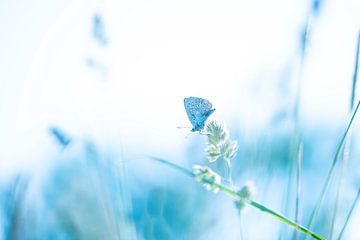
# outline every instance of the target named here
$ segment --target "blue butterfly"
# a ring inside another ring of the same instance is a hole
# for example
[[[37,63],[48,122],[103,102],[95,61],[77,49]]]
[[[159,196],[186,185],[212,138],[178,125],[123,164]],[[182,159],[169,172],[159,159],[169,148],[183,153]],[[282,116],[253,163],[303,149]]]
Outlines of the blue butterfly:
[[[212,108],[212,105],[208,100],[196,97],[186,97],[188,98],[184,98],[184,106],[189,119],[193,127],[191,131],[193,132],[197,131],[201,131],[205,127],[205,123],[209,116],[216,110]]]

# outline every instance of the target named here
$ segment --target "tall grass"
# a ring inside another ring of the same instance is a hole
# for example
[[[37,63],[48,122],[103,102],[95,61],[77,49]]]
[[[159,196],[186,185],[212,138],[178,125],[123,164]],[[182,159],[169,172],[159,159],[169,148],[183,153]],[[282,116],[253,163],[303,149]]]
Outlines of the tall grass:
[[[314,208],[311,214],[307,227],[310,229],[312,228],[321,206],[325,197],[325,195],[329,187],[330,181],[333,175],[334,171],[339,159],[339,157],[344,146],[344,144],[352,126],[360,105],[360,100],[352,114],[345,131],[343,134],[336,150],[336,152],[329,170],[327,174],[323,185],[320,192]]]
[[[355,58],[354,68],[352,82],[352,88],[350,102],[350,108],[352,109],[354,105],[356,94],[357,79],[358,73],[359,60],[360,50],[360,31],[359,31],[356,45]],[[344,233],[346,229],[351,217],[354,210],[358,202],[360,195],[360,188],[359,186],[358,192],[352,204],[343,226],[342,227],[339,235],[337,239],[342,239]],[[335,222],[336,218],[336,212],[337,214],[336,208],[334,214],[333,222]],[[338,188],[337,197],[339,194],[339,190]],[[340,183],[341,181],[343,179],[340,179]]]
[[[354,210],[357,205],[358,202],[360,197],[360,188],[359,188],[356,196],[351,206],[348,215],[347,213],[346,219],[342,227],[338,237],[337,239],[340,240],[342,239],[346,229],[349,223],[352,216]]]
[[[340,199],[341,192],[344,175],[346,175],[345,171],[349,156],[351,141],[351,132],[350,132],[345,142],[344,147],[342,151],[340,162],[340,176],[339,176],[336,188],[336,192],[335,203],[333,211],[333,216],[332,218],[329,239],[333,239],[333,235],[334,229],[336,223],[336,219],[338,212],[338,207]],[[352,84],[351,95],[349,105],[349,114],[352,111],[355,103],[356,94],[357,78],[358,65],[359,45],[359,36],[358,38],[355,57],[354,71],[352,80]]]
[[[288,176],[288,185],[285,197],[286,198],[285,211],[286,213],[290,213],[292,196],[294,191],[292,189],[294,180],[296,189],[295,194],[294,218],[296,222],[300,222],[300,217],[301,187],[302,183],[301,182],[302,161],[303,141],[302,131],[301,129],[299,117],[300,113],[299,111],[301,99],[302,85],[305,67],[307,53],[313,29],[313,26],[316,15],[319,13],[321,1],[317,0],[313,0],[311,3],[301,31],[300,41],[300,50],[298,56],[299,60],[296,78],[295,99],[292,111],[292,117],[294,124],[294,128],[292,134],[292,142],[290,152]],[[295,230],[293,234],[293,239],[297,240],[297,233]]]
[[[329,170],[322,188],[321,189],[319,197],[312,212],[308,225],[307,225],[309,229],[311,229],[325,196],[326,192],[328,188],[336,166],[339,161],[344,165],[346,164],[345,160],[346,161],[348,149],[346,149],[348,139],[351,133],[351,129],[354,120],[359,108],[360,100],[354,109],[349,122],[345,131],[340,141],[335,154],[333,161]],[[354,72],[352,82],[352,88],[350,102],[350,111],[353,107],[355,102],[355,97],[357,78],[358,67],[360,34],[359,33],[357,44],[355,57]],[[333,211],[333,216],[331,222],[331,226],[329,236],[330,239],[332,239],[333,232],[336,219],[339,198],[340,196],[341,184],[343,177],[343,171],[341,171],[336,190],[336,196],[335,203]]]
[[[24,223],[23,220],[24,210],[24,206],[28,190],[29,178],[19,175],[15,179],[13,183],[9,192],[6,197],[5,208],[6,212],[5,219],[5,225],[3,226],[5,231],[5,239],[20,239],[23,234],[24,229],[23,228]]]
[[[326,239],[304,227],[294,222],[286,217],[255,201],[244,197],[239,193],[224,185],[216,182],[210,178],[206,177],[202,177],[189,170],[185,168],[173,163],[163,159],[155,157],[149,157],[152,159],[173,168],[178,170],[187,175],[195,179],[197,179],[202,183],[208,186],[211,186],[212,189],[217,189],[230,197],[234,200],[239,201],[247,205],[251,206],[264,213],[288,225],[288,226],[292,227],[301,232],[316,239],[320,239],[321,240]]]

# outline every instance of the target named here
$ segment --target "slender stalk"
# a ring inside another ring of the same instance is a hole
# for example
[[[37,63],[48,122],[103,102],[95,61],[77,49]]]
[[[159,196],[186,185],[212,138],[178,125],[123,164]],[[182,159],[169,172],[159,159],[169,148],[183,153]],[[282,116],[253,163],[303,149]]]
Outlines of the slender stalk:
[[[348,226],[349,221],[356,206],[360,197],[360,189],[359,187],[357,194],[355,198],[348,214],[346,218],[345,222],[337,239],[339,240],[342,239],[342,238],[347,226]]]
[[[255,201],[247,199],[242,197],[235,191],[221,184],[218,184],[205,178],[201,178],[202,183],[210,184],[213,187],[218,188],[222,192],[229,196],[235,200],[244,202],[244,203],[253,207],[265,213],[270,216],[275,218],[284,223],[296,229],[301,232],[314,238],[320,240],[326,239],[304,227],[282,215],[274,211]],[[173,168],[178,170],[191,177],[197,176],[191,171],[185,168],[171,162],[155,157],[149,157],[152,159]]]
[[[360,43],[360,32],[359,30],[356,46],[355,59],[353,76],[352,81],[352,88],[350,102],[350,109],[352,109],[354,105],[356,93],[356,88],[358,72],[359,61]],[[338,238],[339,239],[341,239],[343,233],[346,227],[352,213],[354,206],[355,208],[356,203],[358,200],[360,192],[360,187],[359,190],[358,194],[355,199],[355,200],[351,209],[344,225]],[[345,155],[349,152],[348,148],[344,152],[344,156],[348,156],[349,155]],[[348,145],[350,145],[349,141],[345,142],[347,143],[345,147],[349,147]],[[339,190],[338,188],[337,197],[337,202],[338,200]],[[335,218],[336,211],[335,210],[334,217]],[[332,224],[332,229],[330,230],[333,230],[333,226]],[[343,176],[343,171],[341,173]],[[341,182],[339,182],[340,186]],[[333,231],[331,231],[332,235]],[[337,209],[338,208],[334,209],[337,210]],[[345,157],[344,160],[346,159]]]
[[[296,151],[298,151],[294,149],[294,151],[293,153],[292,150],[294,148],[297,148],[297,139],[298,138],[294,137],[292,142],[292,146],[294,146],[290,148],[291,153],[290,160],[288,168],[287,185],[285,199],[285,205],[283,210],[286,215],[290,215],[290,205],[292,205],[292,198],[294,191],[292,191],[293,186],[293,182],[295,167],[294,162],[294,152]],[[284,238],[285,231],[284,229],[281,229],[278,240],[279,239],[280,240]],[[288,237],[286,236],[285,236],[286,239]],[[293,230],[296,231],[296,229]]]
[[[348,157],[349,148],[350,138],[350,133],[349,136],[346,141],[342,152],[342,156],[340,160],[339,159],[339,164],[341,164],[340,169],[340,174],[336,187],[336,192],[334,208],[332,212],[334,212],[333,213],[330,226],[329,237],[330,240],[333,239],[333,234],[336,223],[336,216],[338,211],[339,205],[341,188],[344,175],[345,167]]]
[[[110,204],[108,195],[106,191],[102,186],[103,184],[102,179],[104,179],[102,175],[104,169],[100,162],[99,156],[97,155],[97,151],[91,143],[87,143],[87,156],[90,161],[87,162],[91,168],[90,175],[91,173],[91,178],[93,190],[97,192],[99,197],[99,202],[103,209],[106,223],[108,230],[114,233],[114,239],[120,239],[120,231],[117,226],[113,212],[110,208]]]
[[[358,34],[358,35],[356,51],[355,56],[355,60],[353,76],[352,85],[352,92],[350,102],[350,106],[352,110],[355,100],[356,91],[356,87],[358,72],[359,63],[360,47],[360,30]]]
[[[305,227],[300,225],[281,215],[273,211],[258,203],[254,201],[249,201],[249,203],[248,204],[258,209],[259,210],[264,212],[270,215],[271,216],[276,218],[282,222],[296,229],[301,232],[302,232],[308,236],[310,236],[316,239],[323,240],[325,240],[326,239],[317,234],[311,231]]]
[[[318,213],[325,196],[325,194],[329,186],[330,180],[332,176],[337,162],[342,149],[351,127],[353,123],[355,117],[358,111],[360,105],[360,101],[359,101],[350,119],[346,129],[340,141],[338,146],[332,163],[325,180],[324,184],[322,188],[314,209],[311,214],[309,222],[307,226],[310,230],[312,227],[315,219]]]
[[[304,69],[307,51],[309,40],[312,30],[314,10],[312,5],[305,19],[305,24],[302,31],[300,42],[299,64],[298,69],[296,81],[295,102],[294,100],[293,111],[294,128],[293,137],[293,148],[297,151],[293,154],[291,154],[291,159],[289,166],[288,180],[288,184],[286,193],[285,212],[289,213],[290,206],[292,193],[293,179],[294,171],[299,172],[297,161],[297,159],[300,153],[300,145],[302,145],[301,131],[299,121],[299,114],[300,102]],[[295,198],[296,199],[295,214],[295,222],[298,214],[297,212],[298,210],[297,201],[299,198],[297,190]],[[297,234],[294,230],[293,239],[297,239]],[[299,184],[298,179],[295,179],[297,187]],[[282,235],[280,234],[280,240]]]
[[[300,206],[301,194],[301,186],[302,162],[302,158],[303,148],[303,144],[301,143],[299,147],[297,159],[296,184],[296,193],[295,212],[295,222],[300,222],[301,216]],[[293,239],[297,240],[298,236],[297,231],[294,231]]]
[[[178,170],[191,177],[195,177],[196,175],[191,171],[183,167],[168,161],[160,158],[150,156],[151,159],[159,162],[166,165]]]
[[[230,161],[232,160],[227,160],[225,161],[227,165],[228,175],[228,179],[229,183],[232,188],[234,187],[232,175],[231,163]]]
[[[7,233],[5,231],[5,239],[20,239],[21,238],[21,234],[20,230],[23,219],[22,218],[24,204],[26,196],[28,192],[29,178],[25,177],[18,176],[15,181],[11,195],[9,197],[9,209],[6,210],[9,211],[9,216],[10,225]],[[7,238],[6,237],[7,234]]]
[[[283,216],[259,203],[255,201],[247,199],[242,198],[238,193],[220,184],[217,184],[213,182],[204,180],[205,183],[211,184],[215,187],[219,188],[219,190],[236,200],[241,201],[267,214],[296,229],[299,231],[304,233],[316,239],[324,240],[326,239],[322,237],[306,228],[306,227],[300,225],[284,216]]]
[[[345,169],[348,161],[350,149],[351,139],[351,133],[349,133],[347,138],[341,155],[342,157],[340,162],[341,164],[341,170],[339,178],[337,185],[336,194],[336,199],[335,201],[333,215],[331,223],[330,234],[329,239],[332,239],[333,235],[333,233],[336,223],[336,218],[338,210],[340,198],[340,193],[341,191],[343,178],[345,174]],[[357,80],[358,66],[359,57],[360,39],[360,33],[359,31],[356,47],[355,59],[353,76],[352,80],[351,99],[350,97],[349,112],[351,113],[352,110],[354,105],[356,93]]]
[[[243,227],[242,218],[241,214],[239,214],[239,224],[240,234],[240,238],[241,240],[245,240],[243,231]]]

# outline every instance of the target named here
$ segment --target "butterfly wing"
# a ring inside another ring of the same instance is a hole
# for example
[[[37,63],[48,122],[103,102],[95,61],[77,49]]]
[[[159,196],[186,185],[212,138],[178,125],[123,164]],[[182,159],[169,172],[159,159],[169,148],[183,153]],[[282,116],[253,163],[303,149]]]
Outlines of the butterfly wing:
[[[195,127],[197,124],[197,120],[200,116],[199,112],[199,108],[198,106],[200,102],[199,100],[201,99],[193,97],[189,97],[184,99],[184,106],[189,119],[193,127]]]
[[[184,99],[184,106],[189,119],[193,127],[192,131],[199,131],[203,129],[206,121],[211,114],[216,110],[212,109],[212,105],[208,100],[201,98],[193,97],[189,97]]]

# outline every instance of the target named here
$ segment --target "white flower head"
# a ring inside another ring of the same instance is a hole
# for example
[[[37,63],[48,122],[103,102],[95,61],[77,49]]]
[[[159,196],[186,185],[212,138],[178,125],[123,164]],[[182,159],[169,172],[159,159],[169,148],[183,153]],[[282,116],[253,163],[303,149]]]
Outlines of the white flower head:
[[[198,182],[202,183],[205,188],[210,191],[212,191],[216,194],[219,190],[219,188],[213,184],[220,185],[221,183],[221,176],[214,172],[211,168],[204,166],[198,165],[194,165],[193,168],[193,173],[195,174],[195,178]]]
[[[237,141],[233,141],[229,139],[228,131],[223,124],[216,121],[213,121],[206,125],[206,134],[208,138],[207,145],[205,149],[207,156],[209,162],[214,162],[220,158],[224,159],[226,161],[230,162],[235,156],[237,152],[238,148]]]

